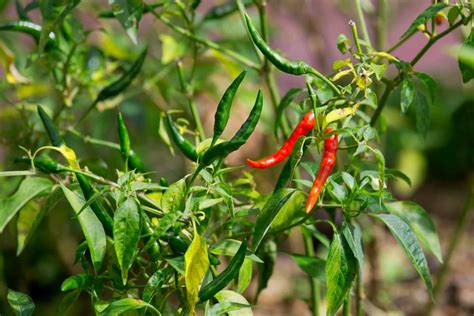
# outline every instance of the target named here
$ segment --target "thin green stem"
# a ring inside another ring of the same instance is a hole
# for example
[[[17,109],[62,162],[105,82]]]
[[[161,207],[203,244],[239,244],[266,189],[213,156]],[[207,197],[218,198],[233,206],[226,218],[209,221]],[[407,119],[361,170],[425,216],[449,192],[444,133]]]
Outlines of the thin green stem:
[[[199,136],[200,141],[202,141],[206,138],[205,134],[200,116],[195,102],[194,103],[193,92],[189,88],[185,80],[184,76],[184,72],[182,66],[182,64],[179,60],[176,65],[177,65],[178,76],[182,90],[186,97],[190,111],[197,129]]]
[[[432,46],[439,40],[463,24],[464,19],[461,20],[454,24],[444,31],[430,38],[430,39],[416,56],[411,60],[410,64],[413,68],[417,63]],[[401,81],[401,74],[400,74],[392,80],[387,83],[387,86],[373,115],[370,124],[374,126],[380,115],[385,105],[392,90],[396,88]],[[469,20],[472,16],[467,17]]]
[[[313,75],[317,77],[327,84],[336,94],[340,95],[341,93],[339,89],[334,84],[334,83],[325,76],[315,69],[311,67],[308,73]]]
[[[385,47],[386,43],[387,34],[388,14],[388,9],[387,0],[379,0],[378,3],[377,21],[376,38],[376,49],[380,51],[383,51]]]
[[[207,47],[215,50],[220,52],[225,55],[250,68],[257,70],[260,68],[256,63],[246,57],[239,54],[231,50],[225,48],[216,43],[200,37],[191,33],[187,30],[175,25],[169,20],[161,15],[153,11],[152,14],[158,19],[165,23],[168,27],[172,29],[178,33],[195,41]]]
[[[363,281],[360,274],[358,274],[356,281],[356,286],[355,301],[356,315],[358,316],[362,316],[364,315],[363,306]]]
[[[350,293],[349,293],[343,305],[343,316],[350,316],[351,314],[351,297]]]
[[[310,285],[311,291],[310,303],[312,314],[314,316],[318,316],[320,315],[319,311],[320,307],[320,285],[318,280],[308,275],[308,281]],[[314,257],[314,246],[311,233],[306,232],[303,227],[302,232],[303,237],[304,245],[306,256],[310,257]]]
[[[449,270],[450,266],[451,260],[454,254],[460,243],[461,237],[465,230],[466,226],[469,221],[469,216],[474,210],[474,174],[471,174],[469,188],[469,192],[464,206],[458,219],[455,227],[454,232],[449,243],[444,262],[441,268],[436,277],[436,282],[433,291],[433,300],[430,300],[426,308],[425,316],[431,315],[435,305],[435,301],[437,301],[444,287]]]
[[[354,42],[356,46],[358,53],[361,54],[363,53],[362,50],[359,40],[359,34],[358,36],[357,26],[355,22],[351,20],[350,22],[349,20],[349,24],[351,27],[351,31],[353,36]]]
[[[363,36],[366,43],[369,47],[373,47],[372,46],[365,19],[361,5],[361,4],[360,0],[354,0],[358,17],[359,22],[361,27]]]

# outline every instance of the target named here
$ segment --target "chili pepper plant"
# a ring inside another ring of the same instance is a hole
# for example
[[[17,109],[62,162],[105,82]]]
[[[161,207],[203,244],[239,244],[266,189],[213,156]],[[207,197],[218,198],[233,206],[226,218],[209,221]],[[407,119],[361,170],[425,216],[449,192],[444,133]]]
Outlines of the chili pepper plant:
[[[0,201],[0,233],[17,238],[17,256],[28,252],[46,217],[58,216],[78,229],[81,240],[75,244],[75,269],[81,271],[65,278],[60,287],[64,297],[56,306],[61,315],[73,310],[80,295],[88,295],[90,307],[98,316],[134,312],[140,315],[250,315],[259,304],[259,294],[269,286],[279,250],[290,232],[302,235],[305,253],[291,253],[291,257],[307,276],[309,294],[305,300],[313,315],[342,313],[364,315],[371,298],[366,295],[366,242],[374,237],[374,227],[386,226],[406,254],[425,286],[431,301],[439,296],[439,285],[433,286],[426,255],[444,261],[435,225],[421,205],[411,201],[397,200],[390,190],[391,180],[411,181],[404,173],[387,167],[381,140],[386,132],[383,112],[390,97],[398,96],[401,115],[412,115],[419,134],[428,130],[431,106],[437,97],[437,84],[428,74],[417,70],[418,62],[445,36],[463,27],[468,34],[458,56],[464,84],[473,79],[473,1],[426,1],[426,7],[390,47],[382,40],[387,13],[386,0],[377,1],[380,12],[377,41],[372,41],[360,1],[355,1],[354,21],[348,21],[346,31],[333,40],[342,57],[333,61],[333,72],[324,74],[305,61],[291,61],[269,44],[267,3],[278,7],[278,1],[230,1],[211,7],[198,0],[144,2],[109,0],[110,6],[78,1],[44,1],[25,3],[16,0],[16,16],[3,16],[0,26],[0,57],[3,63],[2,101],[18,115],[14,123],[24,127],[8,150],[9,169],[1,172],[3,186],[12,192]],[[36,306],[32,299],[12,283],[6,299],[17,315],[32,315]],[[410,59],[402,60],[397,54],[408,40],[421,32],[425,38],[424,47]],[[253,153],[245,149],[256,130],[271,130],[264,135],[271,145]],[[299,76],[303,85],[282,92],[277,88],[275,74]],[[166,162],[173,155],[185,162],[180,178],[167,176]],[[268,167],[278,174],[271,184],[258,183]],[[16,36],[29,36],[36,42],[29,50],[15,41]],[[85,25],[83,12],[92,12],[97,24]],[[94,158],[109,161],[99,166],[84,154],[93,151]],[[144,148],[141,141],[152,138],[155,145]],[[201,121],[209,111],[216,111],[206,122]],[[152,120],[153,130],[141,129]],[[239,155],[242,160],[228,159],[230,154]],[[323,226],[332,232],[323,235]],[[144,120],[137,125],[136,115]],[[210,34],[218,32],[220,40]],[[201,98],[206,91],[211,97]]]

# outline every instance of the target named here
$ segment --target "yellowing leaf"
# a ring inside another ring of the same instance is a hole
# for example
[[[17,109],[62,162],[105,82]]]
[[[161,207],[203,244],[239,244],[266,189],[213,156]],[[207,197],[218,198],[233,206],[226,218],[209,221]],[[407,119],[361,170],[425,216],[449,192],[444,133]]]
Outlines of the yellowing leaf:
[[[229,73],[232,79],[236,77],[240,74],[241,70],[241,68],[239,64],[218,51],[214,50],[209,50],[209,54],[216,58],[219,62]]]
[[[334,76],[332,80],[335,81],[339,80],[341,78],[351,73],[353,71],[350,69],[346,70],[344,70],[339,72]]]
[[[373,54],[376,56],[384,58],[391,61],[400,61],[397,58],[390,54],[386,52],[374,52]]]
[[[186,47],[181,43],[183,42],[177,42],[174,37],[171,36],[166,34],[163,34],[159,36],[160,40],[162,43],[162,51],[161,62],[165,64],[167,64],[182,56],[184,54]]]
[[[199,235],[195,228],[193,241],[191,243],[184,256],[185,258],[185,282],[187,293],[187,297],[189,308],[189,315],[196,315],[195,306],[198,301],[198,297],[200,285],[210,265],[208,257],[206,241]]]
[[[350,115],[352,115],[356,113],[358,109],[360,104],[358,103],[352,107],[348,107],[336,109],[328,113],[325,118],[325,122],[324,126],[327,126],[329,123],[340,120]]]

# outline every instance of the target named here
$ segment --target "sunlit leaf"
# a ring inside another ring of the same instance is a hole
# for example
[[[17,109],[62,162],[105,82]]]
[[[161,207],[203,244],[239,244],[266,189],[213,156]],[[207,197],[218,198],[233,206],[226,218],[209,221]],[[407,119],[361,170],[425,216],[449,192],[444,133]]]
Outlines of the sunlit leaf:
[[[235,292],[228,290],[223,290],[214,295],[218,302],[222,303],[227,302],[242,304],[246,305],[250,305],[248,301],[241,295]],[[253,314],[251,308],[241,308],[235,311],[228,311],[228,315],[231,316],[253,316]]]
[[[106,249],[106,237],[104,229],[101,223],[90,207],[83,208],[85,203],[83,197],[70,190],[61,183],[61,187],[67,200],[78,217],[79,223],[85,236],[95,270],[98,271],[102,265]]]
[[[408,224],[413,231],[419,241],[420,241],[421,245],[433,253],[440,262],[443,262],[441,249],[437,231],[433,222],[426,211],[421,206],[414,202],[410,201],[398,201],[394,202],[384,203],[387,210],[391,213],[398,216]]]

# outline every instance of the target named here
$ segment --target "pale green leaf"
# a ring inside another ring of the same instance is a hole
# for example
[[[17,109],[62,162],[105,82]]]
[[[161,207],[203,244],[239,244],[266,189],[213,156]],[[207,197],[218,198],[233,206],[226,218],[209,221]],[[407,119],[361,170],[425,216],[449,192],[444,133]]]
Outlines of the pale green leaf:
[[[226,302],[242,304],[246,305],[250,305],[248,301],[241,295],[238,293],[228,290],[222,290],[215,295],[215,297],[219,303],[226,303]],[[253,316],[253,313],[251,309],[246,307],[235,311],[229,311],[228,314],[230,316]]]
[[[27,295],[23,293],[8,289],[7,299],[10,306],[13,310],[16,316],[32,316],[35,309],[35,305],[31,298]]]

